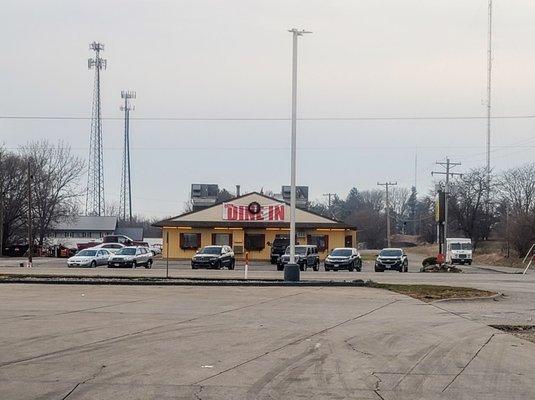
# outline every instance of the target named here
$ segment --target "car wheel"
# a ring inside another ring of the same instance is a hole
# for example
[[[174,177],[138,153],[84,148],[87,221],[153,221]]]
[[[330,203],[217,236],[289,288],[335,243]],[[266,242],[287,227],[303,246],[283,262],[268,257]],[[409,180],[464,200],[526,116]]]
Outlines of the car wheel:
[[[235,268],[235,260],[231,260],[231,262],[229,266],[229,270],[234,270]]]
[[[375,272],[383,272],[385,271],[380,269],[376,268],[375,268]]]
[[[192,269],[196,269],[198,268],[194,265],[192,265],[191,267]]]
[[[96,261],[92,261],[90,265],[91,268],[96,268],[97,266],[97,265]]]
[[[314,264],[313,269],[315,271],[319,271],[319,263],[318,261]]]
[[[133,261],[132,266],[133,269],[137,268],[137,262],[135,261]]]
[[[282,266],[277,265],[277,271],[283,271],[284,269],[284,267]]]
[[[362,260],[359,260],[358,265],[358,272],[361,272],[362,270]]]
[[[215,268],[219,270],[222,268],[222,264],[221,261],[219,261],[216,263],[216,267]]]
[[[330,271],[331,269],[327,267],[324,267],[325,271]]]
[[[152,260],[148,260],[146,265],[146,269],[151,269],[153,261]]]

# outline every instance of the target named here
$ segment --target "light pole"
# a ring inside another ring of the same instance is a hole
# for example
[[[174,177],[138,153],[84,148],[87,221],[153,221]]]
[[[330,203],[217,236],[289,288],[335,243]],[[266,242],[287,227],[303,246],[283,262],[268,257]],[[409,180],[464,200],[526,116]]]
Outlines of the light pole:
[[[299,281],[300,275],[299,266],[295,262],[295,249],[296,227],[295,215],[296,213],[296,135],[297,113],[297,59],[298,37],[310,32],[294,28],[287,31],[292,32],[293,44],[292,71],[292,113],[291,136],[291,190],[290,213],[290,262],[285,266],[284,273],[284,277],[285,281]]]

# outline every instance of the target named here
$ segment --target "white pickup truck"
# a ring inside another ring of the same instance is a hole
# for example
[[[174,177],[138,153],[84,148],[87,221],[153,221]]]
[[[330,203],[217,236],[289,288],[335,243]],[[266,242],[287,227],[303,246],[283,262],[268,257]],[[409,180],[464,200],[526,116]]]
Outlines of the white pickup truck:
[[[471,266],[472,260],[472,246],[471,239],[467,238],[447,238],[446,241],[447,246],[446,261],[452,264],[452,265],[456,263],[464,265],[465,263]]]

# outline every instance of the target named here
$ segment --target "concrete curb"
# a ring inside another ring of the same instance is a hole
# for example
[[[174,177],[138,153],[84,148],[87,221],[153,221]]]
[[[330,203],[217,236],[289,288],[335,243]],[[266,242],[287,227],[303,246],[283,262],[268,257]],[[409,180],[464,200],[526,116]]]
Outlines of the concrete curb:
[[[466,298],[461,297],[446,299],[442,299],[436,300],[431,302],[431,304],[437,303],[458,302],[468,301],[472,302],[479,301],[497,301],[501,298],[506,296],[499,292],[495,294],[490,296],[478,297],[464,297]]]
[[[28,276],[4,275],[0,277],[0,284],[42,284],[65,285],[120,285],[143,286],[246,286],[269,287],[286,287],[290,286],[299,287],[365,287],[364,280],[342,281],[310,281],[288,282],[282,280],[268,279],[247,280],[241,279],[217,279],[201,278],[197,279],[183,278],[144,278],[122,277],[82,277],[60,276]]]

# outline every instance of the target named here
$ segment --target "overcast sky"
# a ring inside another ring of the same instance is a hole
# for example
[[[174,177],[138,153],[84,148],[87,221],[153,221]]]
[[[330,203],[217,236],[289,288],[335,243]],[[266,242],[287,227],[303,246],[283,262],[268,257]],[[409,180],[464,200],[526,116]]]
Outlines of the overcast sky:
[[[237,118],[288,118],[290,114],[291,36],[286,30],[294,26],[315,32],[299,40],[299,116],[305,118],[330,117],[454,117],[485,116],[487,29],[487,0],[253,0],[137,1],[133,0],[55,1],[0,0],[2,49],[0,68],[0,116],[90,116],[94,72],[87,69],[90,41],[104,42],[108,69],[102,73],[103,117],[120,117],[121,89],[137,90],[133,117]],[[180,213],[189,197],[190,183],[214,183],[233,190],[237,183],[246,191],[265,189],[280,191],[280,186],[289,182],[290,121],[173,121],[135,120],[131,122],[134,212],[160,217]],[[378,181],[391,180],[409,188],[415,181],[414,155],[418,152],[418,192],[428,191],[435,162],[447,156],[463,163],[458,172],[485,164],[486,119],[446,120],[379,120],[303,121],[298,124],[298,184],[309,185],[312,199],[322,200],[322,193],[335,192],[345,196],[352,185],[362,189],[375,188]],[[494,37],[493,114],[497,116],[535,115],[535,2],[531,0],[496,0],[494,10]],[[32,139],[66,140],[83,159],[88,158],[89,120],[0,120],[0,143],[14,149]],[[532,160],[535,153],[535,119],[494,119],[492,139],[492,164],[497,171]],[[123,126],[120,120],[103,121],[106,201],[118,202],[119,194]]]

